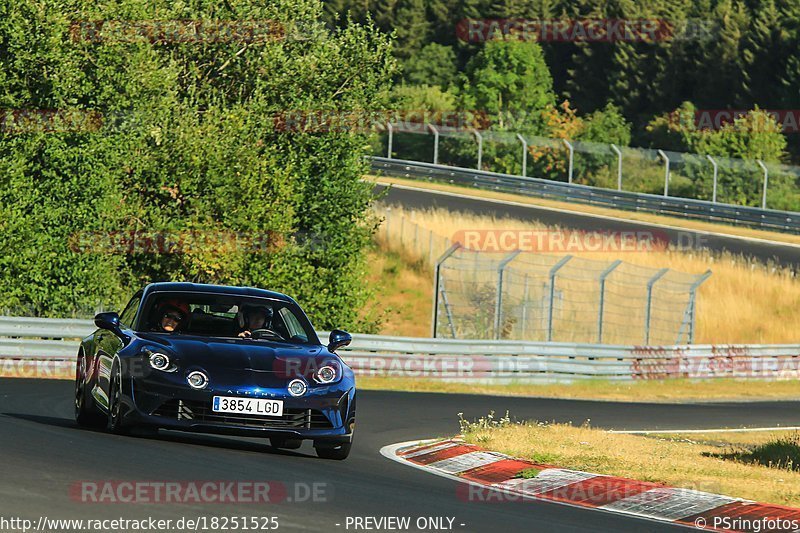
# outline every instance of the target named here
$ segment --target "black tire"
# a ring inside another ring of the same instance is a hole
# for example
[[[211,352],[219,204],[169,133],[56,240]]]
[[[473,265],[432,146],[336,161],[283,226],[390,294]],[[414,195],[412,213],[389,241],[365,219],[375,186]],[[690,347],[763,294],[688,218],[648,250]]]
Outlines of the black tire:
[[[321,443],[315,443],[315,449],[317,454],[321,459],[340,460],[344,460],[349,456],[352,445],[352,443],[339,443],[335,444]]]
[[[76,422],[80,426],[90,428],[103,428],[107,424],[107,420],[96,408],[93,400],[88,393],[85,386],[86,366],[86,360],[83,351],[79,352],[76,364],[76,369],[74,401],[74,414]]]
[[[302,439],[293,439],[282,437],[270,437],[270,446],[277,449],[287,449],[292,450],[299,449],[302,445]]]
[[[110,387],[109,388],[109,406],[107,418],[107,426],[109,431],[116,434],[128,434],[129,428],[125,425],[122,413],[121,388],[122,384],[122,376],[119,364],[115,361],[112,367]]]

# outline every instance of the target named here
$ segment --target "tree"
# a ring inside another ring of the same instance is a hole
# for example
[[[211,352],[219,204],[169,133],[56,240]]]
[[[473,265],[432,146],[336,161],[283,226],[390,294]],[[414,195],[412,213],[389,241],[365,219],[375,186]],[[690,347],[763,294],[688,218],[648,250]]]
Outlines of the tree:
[[[583,127],[577,138],[584,141],[610,144],[613,143],[619,146],[628,146],[631,141],[631,125],[626,120],[618,107],[608,102],[603,109],[592,112],[583,120]]]
[[[487,42],[484,48],[470,60],[460,82],[465,100],[471,109],[485,110],[499,129],[516,129],[522,131],[541,132],[543,128],[540,116],[540,112],[555,105],[552,80],[540,46],[536,43],[508,39],[497,38]]]
[[[419,52],[411,57],[405,62],[404,77],[408,83],[418,85],[436,85],[446,89],[452,85],[456,78],[456,58],[455,53],[451,47],[434,43],[428,43]]]
[[[430,23],[427,18],[425,0],[397,0],[395,21],[403,21],[395,27],[397,42],[396,54],[399,59],[407,60],[420,51],[428,40],[430,29]]]
[[[284,291],[300,299],[318,327],[348,326],[369,329],[359,313],[369,294],[361,279],[364,268],[364,250],[374,225],[370,215],[371,187],[362,182],[367,132],[349,130],[318,120],[322,111],[367,110],[385,97],[394,68],[389,41],[370,25],[351,23],[329,34],[323,29],[321,3],[315,0],[242,1],[234,9],[224,4],[120,1],[109,5],[77,0],[65,8],[61,0],[23,1],[0,7],[0,73],[0,97],[5,108],[95,111],[103,115],[103,127],[93,130],[0,134],[0,218],[5,237],[0,244],[0,305],[45,315],[85,312],[100,304],[117,305],[142,283],[167,279],[260,286]],[[218,38],[219,32],[190,41],[73,39],[70,20],[132,20],[277,21],[283,29],[302,28],[301,33],[273,33],[248,42]],[[179,253],[120,253],[112,248],[122,236],[142,233],[193,238]]]
[[[785,159],[787,142],[781,127],[770,114],[756,108],[745,115],[719,127],[715,124],[708,127],[702,123],[698,124],[694,106],[687,102],[671,114],[658,116],[647,127],[654,141],[675,150],[704,155],[717,156],[720,160],[719,178],[720,200],[730,203],[749,205],[760,205],[762,184],[760,167],[755,164],[756,159],[769,163],[778,163]],[[708,165],[704,157],[687,159],[684,172],[693,183],[693,195],[702,198],[710,198],[712,187]],[[792,204],[794,209],[800,207],[793,178],[785,176],[773,181],[773,185],[780,185],[792,198],[790,202],[784,201],[784,205]],[[726,158],[733,158],[729,163]]]

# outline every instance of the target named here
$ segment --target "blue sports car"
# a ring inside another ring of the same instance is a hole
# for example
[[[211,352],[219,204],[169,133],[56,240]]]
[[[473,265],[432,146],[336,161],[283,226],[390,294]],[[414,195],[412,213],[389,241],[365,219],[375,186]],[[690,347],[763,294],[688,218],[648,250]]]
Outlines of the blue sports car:
[[[154,428],[267,437],[274,448],[298,449],[304,439],[312,440],[319,458],[344,460],[350,452],[355,421],[355,382],[353,372],[334,351],[349,344],[352,338],[346,331],[332,330],[327,347],[321,344],[306,314],[290,296],[261,289],[182,283],[154,283],[135,294],[122,313],[99,313],[94,320],[99,329],[82,341],[77,358],[75,389],[75,418],[81,426],[104,427],[121,434],[136,428]]]

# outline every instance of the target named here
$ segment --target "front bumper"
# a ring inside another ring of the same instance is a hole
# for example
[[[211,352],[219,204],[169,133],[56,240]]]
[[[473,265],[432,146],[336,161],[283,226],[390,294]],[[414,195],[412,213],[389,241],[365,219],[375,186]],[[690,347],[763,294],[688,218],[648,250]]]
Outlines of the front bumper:
[[[355,417],[355,387],[353,381],[345,378],[333,385],[310,387],[305,396],[297,398],[288,394],[286,388],[269,388],[249,386],[216,384],[200,391],[189,388],[177,375],[154,373],[147,377],[131,378],[129,385],[130,396],[125,416],[126,423],[186,431],[244,436],[273,437],[292,439],[310,439],[338,443],[351,442]],[[280,417],[270,417],[242,414],[214,413],[211,407],[214,396],[230,396],[250,399],[257,398],[283,400],[284,414]]]

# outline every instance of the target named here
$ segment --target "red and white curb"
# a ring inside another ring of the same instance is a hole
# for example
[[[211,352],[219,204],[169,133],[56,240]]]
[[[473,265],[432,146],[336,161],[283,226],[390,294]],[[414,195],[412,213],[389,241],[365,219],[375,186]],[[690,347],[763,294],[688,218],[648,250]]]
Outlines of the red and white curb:
[[[697,530],[749,532],[778,531],[800,532],[800,509],[760,503],[690,489],[670,487],[659,484],[565,469],[540,464],[485,450],[457,439],[406,442],[387,446],[381,449],[381,454],[390,459],[431,473],[461,482],[457,489],[457,496],[466,501],[489,503],[513,501],[538,500],[629,515],[644,519],[686,526]],[[520,477],[525,470],[526,478]]]

